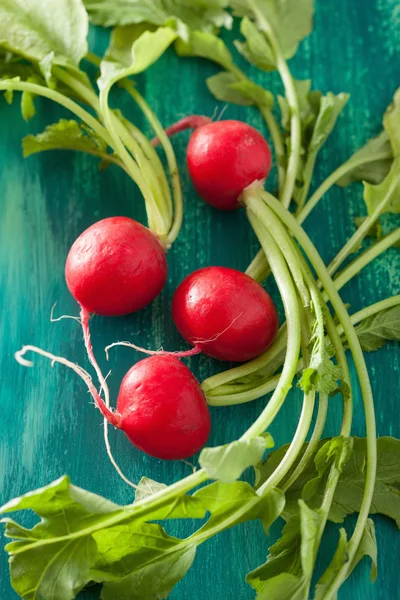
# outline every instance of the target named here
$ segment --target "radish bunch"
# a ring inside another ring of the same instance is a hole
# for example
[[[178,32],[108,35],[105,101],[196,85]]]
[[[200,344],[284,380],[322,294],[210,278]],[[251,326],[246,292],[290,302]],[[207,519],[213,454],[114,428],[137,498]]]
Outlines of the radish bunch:
[[[80,307],[85,344],[89,358],[99,377],[102,389],[108,397],[108,389],[94,356],[90,339],[89,322],[90,314],[113,316],[130,314],[146,306],[159,294],[167,279],[166,249],[156,235],[139,223],[126,217],[111,217],[93,224],[78,237],[69,251],[65,268],[66,284]],[[183,459],[199,451],[208,439],[211,425],[209,412],[204,394],[199,384],[187,367],[173,354],[155,352],[151,357],[140,361],[129,370],[121,384],[114,412],[90,384],[89,388],[97,406],[110,424],[123,431],[136,447],[153,456],[164,459]],[[174,321],[182,336],[194,347],[194,351],[179,353],[182,357],[200,351],[220,360],[242,362],[255,358],[267,350],[275,337],[278,327],[277,311],[269,295],[258,283],[240,271],[221,267],[208,267],[192,273],[180,285],[174,294],[172,310]],[[268,145],[259,133],[246,124],[235,121],[210,122],[201,118],[189,121],[197,126],[188,146],[188,165],[195,187],[207,202],[225,210],[237,209],[242,190],[255,181],[259,183],[265,179],[271,167],[271,155]],[[181,122],[167,132],[178,131],[189,125]],[[221,171],[227,173],[221,185]]]

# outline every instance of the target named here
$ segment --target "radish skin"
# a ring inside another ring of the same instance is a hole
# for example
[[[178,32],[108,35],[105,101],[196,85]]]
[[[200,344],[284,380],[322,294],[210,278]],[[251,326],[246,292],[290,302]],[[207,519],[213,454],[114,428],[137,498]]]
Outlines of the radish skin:
[[[173,319],[179,331],[187,342],[201,349],[204,353],[221,360],[237,362],[244,362],[262,354],[272,342],[278,330],[278,315],[273,301],[264,289],[255,281],[240,271],[224,267],[206,267],[195,272],[184,279],[175,292],[172,305]]]
[[[155,235],[148,229],[139,223],[127,217],[112,217],[97,222],[83,232],[72,245],[66,261],[65,274],[67,285],[72,295],[86,311],[105,316],[118,316],[132,313],[149,304],[161,291],[167,279],[167,267],[165,249]]]

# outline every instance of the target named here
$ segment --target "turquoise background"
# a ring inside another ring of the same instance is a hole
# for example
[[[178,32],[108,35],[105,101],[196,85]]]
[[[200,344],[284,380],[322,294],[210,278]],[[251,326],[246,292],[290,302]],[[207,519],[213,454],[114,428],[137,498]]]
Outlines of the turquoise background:
[[[126,215],[145,222],[142,200],[134,184],[115,166],[100,174],[96,158],[70,152],[51,152],[24,160],[21,155],[21,138],[29,132],[37,132],[66,114],[47,101],[37,100],[38,115],[27,125],[21,119],[17,100],[11,108],[0,99],[0,306],[1,374],[0,397],[0,503],[68,473],[74,483],[123,504],[132,501],[132,490],[117,476],[107,458],[102,437],[102,421],[80,380],[71,372],[37,357],[31,371],[17,365],[12,355],[22,344],[31,343],[87,366],[79,327],[74,321],[49,322],[50,308],[57,301],[56,314],[77,314],[77,307],[66,288],[63,271],[66,254],[76,236],[94,221],[112,215]],[[313,184],[317,185],[361,144],[380,130],[381,116],[400,81],[400,5],[396,0],[321,1],[317,2],[314,34],[303,43],[291,67],[296,78],[312,78],[314,89],[352,94],[337,127],[320,155]],[[148,308],[130,317],[115,319],[95,318],[92,323],[93,339],[100,360],[104,345],[126,338],[149,348],[179,349],[185,347],[171,321],[170,304],[174,288],[192,269],[215,264],[245,269],[258,248],[243,211],[232,214],[219,213],[198,200],[188,180],[184,159],[188,133],[173,140],[181,169],[186,211],[181,235],[168,254],[169,281],[160,297]],[[279,534],[281,524],[275,526],[267,539],[258,523],[249,523],[224,533],[200,547],[194,566],[170,596],[174,600],[248,600],[255,596],[244,580],[246,572],[264,562],[268,547]],[[165,126],[188,113],[216,114],[224,107],[207,93],[204,79],[219,70],[206,61],[177,58],[171,50],[137,82]],[[364,214],[361,185],[347,189],[333,188],[305,224],[324,259],[329,261],[354,231],[353,217]],[[342,600],[383,600],[398,598],[398,561],[399,535],[392,521],[377,517],[376,522],[379,547],[379,579],[373,587],[370,583],[368,561],[363,562],[339,593]],[[366,357],[374,390],[379,435],[400,436],[398,399],[400,350],[390,343],[384,349]],[[390,250],[343,290],[343,299],[351,304],[351,311],[400,291],[400,251]],[[137,481],[143,474],[168,484],[188,474],[191,468],[181,462],[163,462],[148,457],[133,448],[121,432],[110,431],[112,449],[125,474]],[[210,445],[236,439],[263,409],[264,399],[244,406],[212,410],[213,430]],[[291,440],[300,410],[301,394],[292,392],[271,430],[278,445]],[[115,399],[122,376],[139,356],[127,349],[117,349],[108,365],[101,359],[105,371],[112,367],[111,386]],[[241,118],[265,132],[261,118],[255,109],[228,106],[222,118]],[[202,356],[186,361],[201,380],[225,367]],[[0,554],[0,599],[11,600],[17,597],[9,585],[7,559],[5,553]],[[118,92],[113,100],[150,136],[149,127],[127,98]],[[242,65],[255,80],[275,92],[281,90],[278,77]],[[340,421],[340,402],[334,399],[331,403],[326,435],[337,433]],[[328,562],[337,538],[336,528],[330,527],[321,554],[319,569]],[[357,394],[353,434],[364,435],[363,407]],[[100,52],[106,44],[107,32],[91,30],[90,43]],[[177,522],[167,528],[177,535],[188,535],[193,524]],[[98,587],[79,596],[86,599],[99,597]],[[274,285],[269,281],[267,288],[276,296]]]

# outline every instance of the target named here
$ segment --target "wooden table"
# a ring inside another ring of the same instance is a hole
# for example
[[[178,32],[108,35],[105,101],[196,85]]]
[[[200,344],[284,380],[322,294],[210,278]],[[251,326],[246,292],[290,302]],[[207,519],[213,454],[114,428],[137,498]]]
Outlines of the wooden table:
[[[113,215],[126,215],[144,222],[143,202],[134,184],[115,166],[100,174],[96,158],[70,152],[51,152],[24,160],[21,155],[21,137],[67,115],[47,101],[37,100],[38,115],[26,126],[19,114],[18,100],[10,109],[1,99],[0,122],[0,296],[1,381],[0,502],[48,483],[66,472],[76,484],[123,504],[132,501],[132,490],[117,477],[105,453],[100,413],[95,410],[81,381],[62,367],[51,368],[47,361],[38,357],[32,370],[23,369],[12,356],[23,343],[33,343],[87,366],[79,326],[73,321],[49,322],[51,306],[57,301],[56,314],[77,314],[77,308],[65,285],[63,272],[66,253],[78,234],[96,220]],[[400,8],[397,0],[338,1],[318,2],[314,34],[305,42],[291,66],[297,79],[312,77],[314,89],[350,92],[351,99],[318,162],[314,185],[321,181],[369,137],[379,131],[382,114],[399,83]],[[181,235],[168,255],[169,277],[165,291],[149,308],[127,318],[92,320],[93,340],[99,357],[104,346],[116,340],[130,339],[145,347],[175,349],[185,347],[171,321],[170,304],[175,286],[193,269],[214,264],[245,269],[258,247],[243,212],[223,215],[201,202],[191,188],[184,162],[187,133],[174,139],[182,176],[186,211]],[[174,600],[247,600],[255,596],[244,580],[245,573],[264,561],[269,544],[279,535],[281,524],[273,527],[271,538],[267,539],[258,523],[249,523],[220,535],[199,548],[195,564],[170,597]],[[165,125],[188,113],[214,114],[224,108],[208,94],[203,80],[218,70],[208,62],[177,58],[171,49],[139,82],[140,88]],[[305,225],[326,261],[332,258],[354,230],[353,217],[364,214],[361,185],[344,190],[336,187],[327,194]],[[398,533],[393,523],[376,517],[380,574],[376,585],[370,586],[368,561],[363,562],[339,594],[343,600],[385,600],[398,598]],[[399,407],[399,347],[391,344],[367,358],[374,390],[379,434],[400,436]],[[343,298],[354,310],[400,291],[400,251],[390,250],[343,290]],[[112,448],[124,472],[135,481],[143,474],[168,484],[189,473],[190,468],[181,462],[171,463],[151,459],[133,448],[120,432],[111,432]],[[236,439],[260,412],[264,399],[247,405],[212,410],[213,426],[211,445]],[[300,410],[300,394],[294,390],[271,431],[278,445],[291,440]],[[140,357],[126,348],[113,351],[109,366],[102,360],[105,371],[112,367],[111,387],[115,398],[122,375]],[[257,110],[228,106],[222,118],[242,118],[264,132],[264,127]],[[202,356],[186,361],[201,380],[225,367]],[[17,597],[9,585],[6,554],[0,554],[0,599],[11,600]],[[281,89],[277,76],[262,73],[243,65],[256,81],[275,92]],[[326,436],[337,433],[340,420],[340,403],[332,398]],[[149,127],[121,93],[114,96],[119,105],[150,135]],[[363,409],[358,392],[355,401],[354,435],[364,435]],[[329,527],[322,554],[325,564],[337,540],[336,527]],[[105,31],[91,31],[90,39],[99,53],[108,41]],[[188,535],[190,524],[178,522],[169,528],[177,535]],[[79,597],[99,598],[98,588]],[[269,281],[267,286],[276,299],[276,287]]]

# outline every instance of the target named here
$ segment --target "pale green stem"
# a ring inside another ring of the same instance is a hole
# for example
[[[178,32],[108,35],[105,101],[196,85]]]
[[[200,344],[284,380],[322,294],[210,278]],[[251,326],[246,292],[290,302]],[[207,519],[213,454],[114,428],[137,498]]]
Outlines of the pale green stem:
[[[291,116],[291,127],[290,152],[284,185],[280,195],[280,200],[285,208],[288,208],[292,199],[298,171],[300,159],[301,141],[301,123],[299,103],[294,81],[287,64],[284,58],[274,31],[264,14],[253,0],[248,1],[259,23],[260,28],[265,34],[270,44],[276,59],[276,65],[279,72],[285,89],[285,93],[289,107]]]
[[[318,188],[312,195],[300,212],[298,216],[299,223],[303,222],[315,207],[319,201],[334,184],[352,170],[359,166],[380,160],[390,158],[390,155],[386,152],[359,158],[358,160],[350,159],[336,169]]]
[[[126,85],[127,80],[122,82],[123,86],[132,97],[141,109],[152,127],[162,146],[166,156],[170,175],[174,198],[174,218],[172,226],[167,237],[167,244],[171,245],[178,235],[183,219],[183,199],[178,167],[175,154],[170,140],[160,122],[155,114],[144,99],[130,82]]]
[[[381,254],[400,241],[400,228],[398,228],[370,247],[353,261],[341,272],[337,276],[334,281],[335,288],[339,290],[346,284],[366,266]]]
[[[308,442],[307,447],[304,453],[295,469],[291,475],[281,487],[284,492],[285,492],[289,489],[306,467],[312,456],[313,456],[316,449],[321,438],[326,421],[328,406],[328,396],[325,394],[319,394],[319,402],[317,416],[313,432],[309,442]]]
[[[356,525],[348,546],[348,562],[340,568],[338,572],[324,597],[324,600],[331,600],[347,576],[348,571],[363,535],[371,504],[374,491],[376,472],[377,451],[376,440],[376,428],[374,404],[369,377],[360,343],[353,325],[345,307],[320,256],[306,233],[297,222],[295,218],[274,198],[266,192],[262,192],[264,199],[288,228],[301,245],[314,268],[324,288],[327,293],[338,318],[343,327],[354,361],[359,380],[361,390],[364,403],[367,435],[367,458],[365,484],[364,492]]]
[[[328,267],[328,271],[330,275],[334,274],[347,257],[353,252],[360,247],[361,243],[368,233],[370,229],[381,215],[385,212],[392,199],[393,192],[395,191],[400,181],[400,173],[394,180],[383,199],[376,207],[372,214],[366,218],[358,229],[333,260]]]
[[[248,217],[268,258],[275,279],[282,297],[288,326],[288,340],[285,361],[279,382],[267,406],[261,415],[242,437],[241,439],[250,439],[264,432],[271,423],[279,411],[291,387],[295,374],[300,351],[301,335],[300,319],[298,298],[295,287],[284,258],[281,252],[271,236],[259,223],[258,219],[249,206],[247,210]]]

